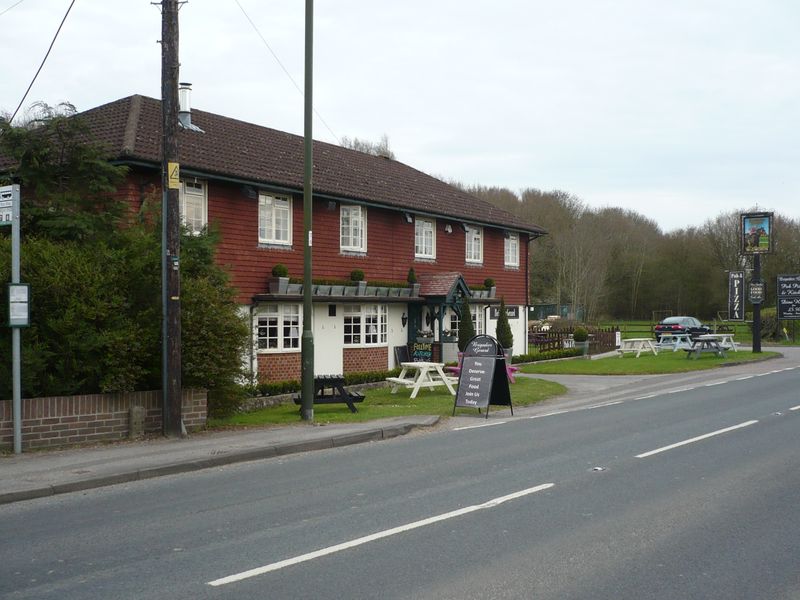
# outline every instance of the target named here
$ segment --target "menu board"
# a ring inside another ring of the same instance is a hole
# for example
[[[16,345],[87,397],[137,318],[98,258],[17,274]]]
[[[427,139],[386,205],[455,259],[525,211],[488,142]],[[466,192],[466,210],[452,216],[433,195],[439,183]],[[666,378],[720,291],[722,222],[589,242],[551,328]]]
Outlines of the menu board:
[[[794,274],[792,275],[781,275],[777,276],[777,306],[778,318],[784,320],[793,320],[800,319],[800,274]]]
[[[510,406],[513,415],[504,354],[496,339],[486,335],[480,335],[473,338],[469,343],[463,354],[457,394],[453,411],[454,415],[456,407],[486,409],[486,416],[488,419],[488,405],[495,405]]]
[[[433,362],[433,343],[424,343],[416,342],[411,344],[410,343],[411,359],[412,362]]]

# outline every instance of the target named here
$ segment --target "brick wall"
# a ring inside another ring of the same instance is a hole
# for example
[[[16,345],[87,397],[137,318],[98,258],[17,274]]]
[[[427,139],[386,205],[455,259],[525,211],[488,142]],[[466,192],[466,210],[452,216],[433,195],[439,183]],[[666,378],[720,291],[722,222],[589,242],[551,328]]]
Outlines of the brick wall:
[[[388,347],[375,347],[373,348],[344,348],[343,353],[343,369],[345,374],[355,372],[386,371],[388,362]]]
[[[299,380],[301,376],[301,353],[297,352],[291,353],[271,354],[259,354],[257,359],[258,363],[258,380],[262,382],[273,382],[280,381]]]
[[[61,446],[91,442],[120,440],[129,437],[129,410],[131,406],[142,406],[145,410],[145,433],[155,433],[161,430],[162,412],[160,391],[102,394],[22,399],[22,449],[31,449]],[[183,390],[182,415],[187,431],[205,427],[206,417],[207,392],[203,390]],[[1,400],[0,405],[0,449],[13,449],[13,417],[12,400]]]

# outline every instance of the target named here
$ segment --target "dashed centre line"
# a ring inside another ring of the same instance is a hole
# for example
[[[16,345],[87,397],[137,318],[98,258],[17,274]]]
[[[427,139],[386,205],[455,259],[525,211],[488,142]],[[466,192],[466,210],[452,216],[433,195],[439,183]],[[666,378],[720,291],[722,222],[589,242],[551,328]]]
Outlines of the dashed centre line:
[[[378,540],[474,512],[496,507],[503,503],[551,488],[556,484],[546,483],[490,500],[481,504],[470,506],[424,519],[358,538],[339,544],[287,559],[207,582],[208,585],[216,587],[240,581],[332,554]]]
[[[644,458],[673,449],[732,431],[738,429],[743,428],[758,423],[758,420],[752,420],[737,425],[722,429],[689,439],[666,446],[637,455],[636,458]]]

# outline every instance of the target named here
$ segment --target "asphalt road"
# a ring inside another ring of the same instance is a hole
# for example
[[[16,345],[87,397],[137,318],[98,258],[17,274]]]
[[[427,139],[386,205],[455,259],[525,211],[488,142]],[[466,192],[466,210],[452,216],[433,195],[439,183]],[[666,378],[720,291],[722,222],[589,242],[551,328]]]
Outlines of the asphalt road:
[[[42,499],[0,507],[0,598],[46,599],[221,598],[393,598],[682,599],[687,598],[800,599],[800,511],[797,498],[800,480],[800,368],[774,369],[762,366],[757,377],[733,369],[682,378],[661,378],[608,388],[591,402],[566,403],[518,418],[460,419],[461,427],[384,442],[291,456]]]

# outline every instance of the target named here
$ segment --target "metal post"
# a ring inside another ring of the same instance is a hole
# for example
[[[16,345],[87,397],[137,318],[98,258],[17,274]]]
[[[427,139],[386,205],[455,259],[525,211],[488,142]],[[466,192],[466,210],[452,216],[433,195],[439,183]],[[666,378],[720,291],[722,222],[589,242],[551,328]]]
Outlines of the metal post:
[[[313,421],[314,370],[313,312],[312,293],[312,207],[313,142],[312,131],[313,104],[312,100],[313,78],[313,0],[306,0],[305,11],[305,76],[304,121],[304,200],[303,208],[304,218],[304,248],[303,327],[301,357],[301,384],[301,419],[307,421]]]
[[[19,455],[22,451],[22,426],[21,377],[21,333],[19,327],[12,327],[12,405],[13,419],[14,453]],[[12,249],[11,284],[20,284],[20,208],[21,198],[19,185],[15,184],[12,187]]]
[[[162,119],[163,136],[162,157],[162,299],[163,315],[162,396],[162,429],[165,436],[178,436],[182,435],[181,412],[182,391],[181,372],[181,315],[180,292],[180,229],[179,196],[180,188],[177,132],[178,126],[178,82],[179,68],[178,45],[178,0],[162,0]]]
[[[761,353],[761,303],[759,302],[753,304],[753,334],[752,353]],[[752,281],[756,283],[761,283],[761,258],[759,254],[754,254],[754,268]]]

